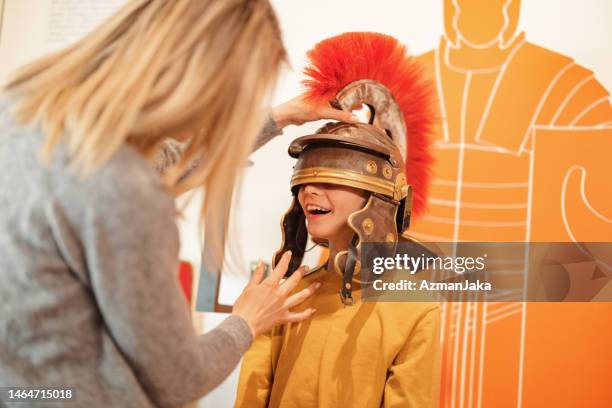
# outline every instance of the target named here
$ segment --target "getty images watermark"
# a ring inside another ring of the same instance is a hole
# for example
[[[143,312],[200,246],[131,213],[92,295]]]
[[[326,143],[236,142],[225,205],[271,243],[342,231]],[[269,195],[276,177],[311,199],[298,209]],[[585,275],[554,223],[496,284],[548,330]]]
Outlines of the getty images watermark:
[[[424,253],[417,255],[402,254],[396,253],[395,255],[386,257],[382,256],[373,257],[371,273],[380,277],[383,273],[391,271],[395,272],[405,271],[412,275],[420,271],[440,271],[444,273],[455,273],[461,275],[484,271],[487,254],[476,257],[431,256]],[[372,285],[374,290],[449,291],[491,291],[492,287],[490,282],[477,280],[473,282],[467,279],[460,282],[429,281],[424,279],[416,280],[402,279],[398,282],[386,282],[381,278],[373,280]]]
[[[509,243],[473,242],[465,243],[433,243],[401,242],[396,244],[384,243],[364,243],[361,247],[361,260],[360,280],[363,301],[450,301],[454,302],[469,301],[483,302],[518,301],[573,302],[602,301],[612,301],[612,243]]]

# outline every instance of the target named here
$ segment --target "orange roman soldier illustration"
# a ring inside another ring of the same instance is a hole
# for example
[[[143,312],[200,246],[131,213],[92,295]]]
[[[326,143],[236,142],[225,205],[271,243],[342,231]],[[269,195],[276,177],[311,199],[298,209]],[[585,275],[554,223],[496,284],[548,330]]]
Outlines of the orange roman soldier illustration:
[[[609,183],[602,180],[612,146],[612,111],[608,92],[595,78],[593,72],[577,64],[570,58],[527,41],[524,33],[517,32],[520,0],[445,0],[445,33],[438,48],[418,58],[436,84],[439,120],[433,147],[435,161],[426,214],[410,228],[417,239],[436,242],[458,241],[522,242],[531,240],[566,241],[611,240],[612,210]],[[612,391],[603,384],[605,371],[610,372],[612,359],[610,318],[612,306],[603,303],[569,304],[521,303],[511,295],[491,303],[461,302],[446,304],[443,310],[441,406],[457,407],[575,406],[584,404],[586,395],[604,406],[612,404]],[[600,273],[611,277],[612,271],[605,269],[605,257],[601,257]],[[517,266],[515,273],[524,274],[524,266]],[[588,378],[580,372],[592,373]]]

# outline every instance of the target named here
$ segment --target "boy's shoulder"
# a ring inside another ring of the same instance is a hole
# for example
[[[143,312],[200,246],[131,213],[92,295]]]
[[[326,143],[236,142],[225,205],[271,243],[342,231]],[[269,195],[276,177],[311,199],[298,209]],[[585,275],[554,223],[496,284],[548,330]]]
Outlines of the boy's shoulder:
[[[439,321],[441,317],[441,308],[439,302],[377,302],[377,309],[382,317],[383,315],[386,322],[394,322],[399,327],[414,327],[421,322],[432,321]]]

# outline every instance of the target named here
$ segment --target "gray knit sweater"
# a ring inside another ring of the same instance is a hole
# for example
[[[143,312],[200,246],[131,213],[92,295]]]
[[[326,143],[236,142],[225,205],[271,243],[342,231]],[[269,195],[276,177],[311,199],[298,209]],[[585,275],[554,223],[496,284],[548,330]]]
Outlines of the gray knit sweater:
[[[59,149],[50,166],[46,167],[37,160],[43,137],[38,131],[17,126],[12,119],[5,103],[0,103],[0,161],[4,169],[0,174],[0,386],[59,386],[76,388],[76,400],[48,406],[86,407],[171,407],[182,405],[200,397],[220,383],[233,369],[252,341],[246,321],[234,316],[229,317],[216,329],[200,337],[195,334],[177,279],[179,240],[175,219],[174,200],[164,189],[156,172],[137,152],[126,146],[121,147],[111,160],[91,177],[81,180],[67,169],[67,156]]]

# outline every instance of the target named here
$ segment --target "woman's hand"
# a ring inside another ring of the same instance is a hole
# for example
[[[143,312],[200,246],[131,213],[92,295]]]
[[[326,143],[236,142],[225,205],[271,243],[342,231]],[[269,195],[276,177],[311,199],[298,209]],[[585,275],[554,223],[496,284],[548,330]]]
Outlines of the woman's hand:
[[[233,314],[242,317],[250,327],[254,338],[255,337],[270,330],[273,326],[290,322],[297,322],[308,319],[316,310],[311,308],[298,313],[293,313],[289,309],[301,303],[313,294],[320,285],[318,282],[312,284],[307,288],[290,296],[289,295],[305,274],[307,267],[300,267],[286,280],[281,285],[280,281],[286,273],[292,253],[288,251],[283,256],[280,261],[268,277],[262,280],[264,272],[264,264],[260,262],[250,282],[236,301],[233,308]]]
[[[328,119],[351,123],[358,122],[358,118],[350,112],[345,111],[333,108],[328,103],[314,104],[305,101],[303,96],[298,96],[272,109],[272,116],[278,127],[281,129],[289,125],[300,125],[310,121],[314,121],[322,119]]]

